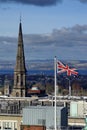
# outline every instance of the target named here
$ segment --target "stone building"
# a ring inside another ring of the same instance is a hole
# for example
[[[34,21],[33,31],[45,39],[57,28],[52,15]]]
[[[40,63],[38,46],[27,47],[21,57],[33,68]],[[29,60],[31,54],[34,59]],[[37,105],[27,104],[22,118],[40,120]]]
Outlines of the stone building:
[[[4,86],[4,95],[9,96],[10,92],[10,83],[8,79],[6,78],[8,77],[5,77]]]
[[[22,120],[23,118],[22,126],[27,126],[25,127],[29,126],[33,127],[32,126],[35,128],[35,126],[42,126],[42,128],[45,128],[49,130],[53,130],[55,128],[54,123],[54,107],[52,106],[31,106],[23,108],[23,116]],[[57,130],[62,130],[60,129],[65,130],[66,130],[66,129],[68,125],[68,121],[67,108],[65,107],[58,106],[56,109],[56,114],[57,118],[56,122]],[[29,130],[35,130],[33,129],[27,129]],[[37,128],[35,129],[36,130],[37,130]],[[25,130],[26,130],[26,129],[22,129]]]

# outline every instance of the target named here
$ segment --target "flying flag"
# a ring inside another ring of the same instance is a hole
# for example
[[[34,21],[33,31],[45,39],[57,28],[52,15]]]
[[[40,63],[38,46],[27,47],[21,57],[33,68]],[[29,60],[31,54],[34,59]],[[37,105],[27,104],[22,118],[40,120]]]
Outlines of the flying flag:
[[[75,71],[77,69],[75,68],[71,68],[67,65],[62,64],[59,60],[57,63],[57,73],[60,73],[67,72],[67,75],[70,76],[73,74],[73,75],[77,75],[79,73]]]

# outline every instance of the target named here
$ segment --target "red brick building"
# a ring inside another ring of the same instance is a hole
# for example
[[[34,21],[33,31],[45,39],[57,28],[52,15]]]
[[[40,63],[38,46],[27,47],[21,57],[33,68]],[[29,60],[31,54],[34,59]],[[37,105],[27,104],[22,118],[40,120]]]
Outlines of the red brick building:
[[[28,89],[28,95],[44,95],[45,94],[45,90],[41,90],[37,87],[33,87],[30,89]]]
[[[21,130],[46,130],[46,127],[44,126],[32,125],[22,125],[21,128]]]

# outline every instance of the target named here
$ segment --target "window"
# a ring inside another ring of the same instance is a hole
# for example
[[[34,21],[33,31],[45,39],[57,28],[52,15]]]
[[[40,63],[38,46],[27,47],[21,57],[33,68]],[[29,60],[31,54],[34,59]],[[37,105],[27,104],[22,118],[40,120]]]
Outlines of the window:
[[[47,120],[42,119],[38,119],[38,124],[41,125],[45,125],[46,121]]]
[[[19,82],[19,76],[17,74],[17,85]]]
[[[21,86],[23,86],[23,73],[21,76]]]
[[[19,97],[19,94],[20,93],[16,92],[16,97]]]

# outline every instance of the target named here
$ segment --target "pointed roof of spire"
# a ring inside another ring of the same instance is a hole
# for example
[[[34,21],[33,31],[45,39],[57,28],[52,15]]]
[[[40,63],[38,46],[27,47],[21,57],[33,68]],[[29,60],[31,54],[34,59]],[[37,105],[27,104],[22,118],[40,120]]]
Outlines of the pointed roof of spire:
[[[20,20],[19,27],[19,38],[20,36],[23,37],[22,34],[22,24]]]
[[[23,41],[22,30],[22,26],[21,19],[21,15],[20,13],[20,18],[19,29],[19,33],[18,40],[20,36],[21,41],[22,39]]]
[[[18,41],[18,46],[17,51],[16,64],[15,71],[19,71],[22,72],[20,71],[25,72],[26,71],[25,64],[25,59],[24,52],[23,39],[22,29],[22,25],[21,20],[19,24],[19,28]]]

